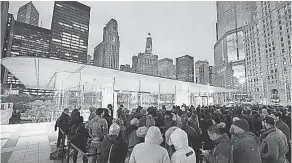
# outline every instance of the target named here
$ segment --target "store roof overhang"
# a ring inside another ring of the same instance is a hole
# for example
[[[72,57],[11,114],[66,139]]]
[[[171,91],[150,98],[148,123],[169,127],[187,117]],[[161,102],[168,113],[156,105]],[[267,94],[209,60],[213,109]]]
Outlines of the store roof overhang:
[[[81,85],[105,85],[113,87],[114,86],[115,90],[132,91],[152,92],[169,93],[173,93],[178,90],[187,90],[188,93],[205,93],[228,92],[236,92],[236,90],[191,83],[175,80],[145,75],[127,72],[111,69],[93,66],[93,65],[82,64],[47,58],[27,57],[20,56],[22,57],[7,57],[2,59],[1,63],[6,68],[22,82],[27,88],[38,89],[48,89],[52,90],[63,89],[68,89],[80,86]]]

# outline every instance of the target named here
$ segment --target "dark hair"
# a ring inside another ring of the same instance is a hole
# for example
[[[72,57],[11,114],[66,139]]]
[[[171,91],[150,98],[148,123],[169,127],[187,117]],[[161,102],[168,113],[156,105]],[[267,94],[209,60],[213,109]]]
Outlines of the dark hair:
[[[108,103],[107,107],[111,107],[109,106],[113,107],[111,106],[113,105],[109,104]]]
[[[96,115],[101,115],[103,113],[104,109],[102,108],[98,108],[96,111]]]
[[[215,125],[213,125],[209,127],[208,127],[207,131],[211,132],[209,133],[213,133],[220,134],[221,136],[222,133],[219,129],[216,123]]]
[[[277,112],[279,111],[272,113],[277,117],[279,117],[279,119],[282,119],[282,115],[281,112]]]
[[[264,119],[265,122],[271,125],[275,125],[275,121],[272,117],[268,116],[267,115]]]

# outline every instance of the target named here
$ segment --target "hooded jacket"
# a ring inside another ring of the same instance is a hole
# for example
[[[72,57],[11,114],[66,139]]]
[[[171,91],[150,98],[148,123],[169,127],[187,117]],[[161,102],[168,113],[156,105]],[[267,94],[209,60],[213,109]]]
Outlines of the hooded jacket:
[[[229,162],[230,157],[231,153],[231,143],[230,138],[226,135],[228,134],[224,134],[221,138],[216,141],[216,143],[215,147],[212,151],[212,153],[210,153],[206,154],[206,158],[209,162],[210,163],[225,163]]]
[[[196,155],[194,151],[191,147],[188,146],[188,140],[187,133],[181,129],[179,128],[177,128],[171,133],[170,138],[170,142],[174,147],[176,151],[174,153],[171,158],[171,162],[174,163],[196,163]]]
[[[163,139],[160,131],[158,127],[152,126],[148,129],[146,136],[145,137],[145,143],[141,143],[135,146],[130,157],[129,163],[170,163],[170,159],[167,152],[165,148],[161,147],[160,145],[163,141]]]
[[[260,151],[259,148],[258,141],[255,135],[252,133],[248,131],[246,131],[241,134],[237,135],[236,134],[236,139],[233,144],[233,159],[234,163],[261,163]]]
[[[121,140],[120,141],[116,135],[107,135],[102,142],[101,147],[101,153],[102,163],[107,163],[109,156],[110,158],[110,163],[120,163],[125,161],[125,158],[127,154],[127,148],[125,143]],[[110,149],[112,145],[112,149],[110,154]]]
[[[264,163],[284,163],[286,159],[285,156],[289,149],[288,150],[288,145],[286,137],[282,132],[282,131],[274,127],[271,128],[266,130],[265,131],[261,136],[263,140],[261,144],[261,154],[263,162]]]

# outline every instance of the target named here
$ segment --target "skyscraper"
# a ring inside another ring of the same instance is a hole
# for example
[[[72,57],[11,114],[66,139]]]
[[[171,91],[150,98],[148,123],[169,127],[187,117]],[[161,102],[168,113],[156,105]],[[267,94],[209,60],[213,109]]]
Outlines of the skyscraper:
[[[215,86],[237,89],[239,94],[245,93],[245,84],[246,86],[245,77],[245,52],[243,31],[243,27],[253,20],[253,16],[255,12],[256,6],[256,2],[248,1],[231,1],[221,1],[217,3],[217,39],[218,39],[214,47],[214,58],[215,80]]]
[[[33,4],[31,0],[30,2],[20,7],[18,11],[17,17],[17,21],[18,21],[29,24],[36,26],[38,26],[39,18],[39,13]]]
[[[9,2],[7,1],[1,1],[1,49],[2,47],[1,52],[3,48],[3,46],[5,33],[6,29],[8,14],[9,6]],[[1,57],[2,59],[2,55],[1,53]]]
[[[174,69],[173,60],[168,58],[165,58],[158,61],[158,75],[161,77],[173,79],[174,71],[175,71]]]
[[[194,58],[188,55],[187,55],[180,57],[176,58],[176,79],[181,81],[190,82],[194,83]]]
[[[145,53],[139,53],[138,56],[138,61],[137,68],[136,72],[142,74],[154,76],[157,76],[158,74],[158,56],[153,54],[152,51],[152,38],[150,33],[148,33],[146,41]]]
[[[138,57],[137,56],[133,56],[132,59],[132,72],[137,72],[138,62]]]
[[[4,38],[3,43],[1,46],[2,50],[1,48],[2,53],[1,54],[1,58],[7,57],[11,55],[11,47],[13,35],[13,29],[15,20],[14,19],[13,15],[8,13],[7,20],[4,27],[5,31],[3,35],[0,36]],[[7,83],[8,75],[8,71],[2,64],[1,67],[1,85],[2,85]],[[4,89],[2,86],[2,90]],[[3,16],[2,14],[1,16]],[[2,5],[2,2],[1,3]]]
[[[111,19],[106,25],[103,30],[103,41],[95,47],[94,54],[94,62],[96,66],[104,67],[114,69],[119,69],[119,50],[120,44],[118,32],[118,25],[116,20],[115,19]]]
[[[52,41],[50,50],[51,52],[51,58],[55,58],[74,62],[85,63],[87,62],[88,39],[89,31],[90,11],[90,7],[78,2],[74,1],[55,1],[52,22],[51,26],[52,34]]]
[[[207,60],[203,61],[198,60],[195,64],[195,71],[196,83],[199,84],[203,84],[205,85],[210,84],[209,81],[209,64]]]
[[[246,53],[246,69],[247,91],[249,96],[256,102],[270,105],[278,103],[285,105],[291,104],[291,1],[284,2],[278,1],[257,1],[257,13],[255,21],[249,24],[244,30]]]
[[[213,66],[209,66],[209,85],[214,86],[214,82],[215,76],[214,67]]]
[[[17,21],[15,21],[13,39],[11,49],[11,56],[26,56],[45,57],[49,57],[50,53],[49,49],[51,41],[51,30],[50,30],[36,26],[21,22]]]

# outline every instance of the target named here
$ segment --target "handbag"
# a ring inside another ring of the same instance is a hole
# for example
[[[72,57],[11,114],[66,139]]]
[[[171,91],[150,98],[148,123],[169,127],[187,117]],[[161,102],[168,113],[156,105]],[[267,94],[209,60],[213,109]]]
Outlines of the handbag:
[[[114,144],[112,144],[110,148],[109,154],[108,157],[107,163],[110,163],[110,159],[112,148]]]

